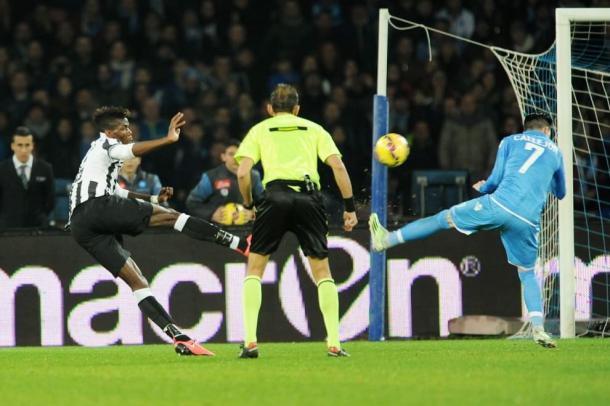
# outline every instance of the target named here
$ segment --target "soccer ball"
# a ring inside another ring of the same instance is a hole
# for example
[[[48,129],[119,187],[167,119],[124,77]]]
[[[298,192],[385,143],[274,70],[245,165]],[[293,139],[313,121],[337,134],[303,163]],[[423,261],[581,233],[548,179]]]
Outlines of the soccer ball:
[[[379,138],[376,143],[375,148],[375,154],[376,158],[380,163],[389,167],[395,167],[404,163],[410,152],[410,148],[406,139],[401,135],[394,133],[389,133]]]
[[[244,207],[240,204],[232,203],[227,203],[224,207],[224,215],[222,220],[219,224],[226,225],[245,225],[248,221]]]

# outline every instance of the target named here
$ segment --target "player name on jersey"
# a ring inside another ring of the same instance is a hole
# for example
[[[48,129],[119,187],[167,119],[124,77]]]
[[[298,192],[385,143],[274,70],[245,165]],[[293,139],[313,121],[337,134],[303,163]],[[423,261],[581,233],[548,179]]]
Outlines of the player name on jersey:
[[[533,143],[549,149],[555,152],[558,151],[558,147],[552,140],[548,139],[541,139],[538,137],[532,136],[525,134],[518,134],[513,136],[514,141],[525,141]]]

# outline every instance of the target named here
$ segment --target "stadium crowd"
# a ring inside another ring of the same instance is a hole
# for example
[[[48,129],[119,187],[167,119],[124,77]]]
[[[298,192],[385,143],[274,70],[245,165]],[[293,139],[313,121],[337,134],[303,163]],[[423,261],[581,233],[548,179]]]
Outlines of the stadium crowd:
[[[0,160],[11,158],[11,138],[15,127],[25,126],[33,132],[38,155],[52,165],[56,181],[64,185],[75,177],[80,161],[98,134],[89,119],[99,105],[124,105],[132,110],[131,126],[140,141],[165,135],[169,118],[177,111],[183,111],[188,123],[178,144],[143,159],[142,167],[176,189],[175,207],[181,208],[204,171],[218,165],[228,139],[242,139],[249,127],[266,115],[264,107],[270,90],[279,82],[296,84],[300,91],[301,115],[324,125],[341,150],[354,184],[357,198],[364,203],[368,198],[372,97],[376,86],[377,9],[388,6],[391,13],[475,40],[524,52],[543,52],[554,40],[554,0],[515,0],[508,3],[495,0],[419,0],[375,1],[317,0],[307,1],[201,0],[183,1],[153,0],[57,0],[48,2],[0,0]],[[472,180],[486,177],[492,166],[500,137],[520,130],[520,115],[515,95],[499,63],[488,50],[432,35],[432,62],[428,61],[428,45],[424,32],[390,32],[388,87],[391,131],[408,136],[412,150],[407,166],[392,172],[392,191],[398,214],[410,215],[410,172],[416,169],[468,169]],[[334,194],[330,172],[322,175],[329,197]]]

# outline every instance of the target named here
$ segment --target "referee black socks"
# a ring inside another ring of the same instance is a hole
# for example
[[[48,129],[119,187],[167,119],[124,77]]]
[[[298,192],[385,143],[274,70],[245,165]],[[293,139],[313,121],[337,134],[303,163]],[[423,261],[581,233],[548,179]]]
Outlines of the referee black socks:
[[[175,230],[182,232],[195,239],[214,242],[220,245],[228,247],[235,250],[239,249],[244,250],[248,247],[246,241],[241,242],[239,237],[236,236],[221,229],[215,225],[209,222],[196,217],[190,216],[186,214],[180,214],[174,225]]]

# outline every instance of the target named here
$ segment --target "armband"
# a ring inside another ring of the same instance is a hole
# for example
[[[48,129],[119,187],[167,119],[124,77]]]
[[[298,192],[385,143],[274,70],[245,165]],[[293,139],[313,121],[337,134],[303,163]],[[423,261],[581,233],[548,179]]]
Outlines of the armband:
[[[354,199],[353,197],[349,197],[351,198],[347,198],[343,199],[345,211],[348,212],[354,212],[356,211]]]

